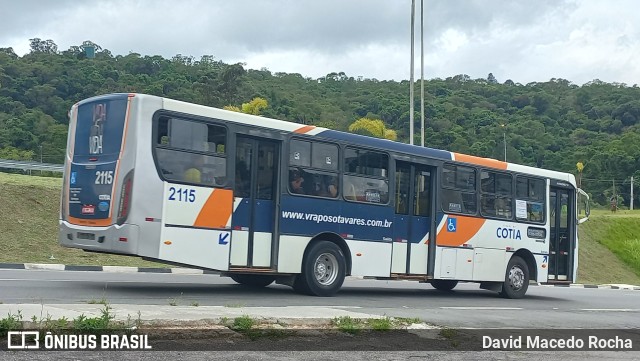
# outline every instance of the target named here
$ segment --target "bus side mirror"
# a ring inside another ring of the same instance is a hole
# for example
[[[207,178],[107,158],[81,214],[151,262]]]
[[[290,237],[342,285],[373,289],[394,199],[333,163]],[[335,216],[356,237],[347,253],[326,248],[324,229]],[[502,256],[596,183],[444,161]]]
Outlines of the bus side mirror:
[[[588,194],[581,189],[577,189],[577,224],[581,224],[587,221],[589,217],[590,213],[589,198]]]

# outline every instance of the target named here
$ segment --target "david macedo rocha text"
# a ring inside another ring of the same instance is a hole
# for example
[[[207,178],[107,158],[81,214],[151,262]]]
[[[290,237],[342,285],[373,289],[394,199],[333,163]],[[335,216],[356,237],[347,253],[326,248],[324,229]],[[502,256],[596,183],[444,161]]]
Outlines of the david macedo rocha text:
[[[489,336],[483,336],[482,345],[484,349],[535,349],[540,350],[563,349],[573,349],[608,350],[629,349],[633,349],[633,343],[631,339],[627,339],[616,336],[613,338],[603,338],[592,335],[585,337],[569,336],[565,338],[549,338],[528,335],[526,336],[511,336],[508,338],[493,338]]]

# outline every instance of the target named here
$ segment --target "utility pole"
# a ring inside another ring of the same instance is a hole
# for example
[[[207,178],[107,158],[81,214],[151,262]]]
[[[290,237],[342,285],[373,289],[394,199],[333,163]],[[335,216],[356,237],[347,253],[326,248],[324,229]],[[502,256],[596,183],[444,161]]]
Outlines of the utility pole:
[[[504,152],[504,160],[506,163],[507,159],[507,155],[506,138],[506,129],[503,133]]]
[[[425,121],[424,98],[424,38],[424,10],[423,12],[424,6],[424,0],[421,0],[421,146],[424,147],[425,145]]]
[[[634,178],[635,177],[631,176],[631,183],[630,188],[631,186],[630,193],[630,210],[633,210],[634,208]]]
[[[410,144],[413,145],[414,143],[414,44],[415,10],[415,0],[412,0],[411,9],[411,49],[410,72]]]
[[[503,135],[504,153],[504,160],[506,163],[507,159],[507,153],[506,136],[506,124],[501,124],[501,126],[503,130]]]
[[[617,203],[618,199],[617,197],[615,183],[615,179],[612,180],[613,184],[613,190],[612,207],[612,211],[617,211]]]

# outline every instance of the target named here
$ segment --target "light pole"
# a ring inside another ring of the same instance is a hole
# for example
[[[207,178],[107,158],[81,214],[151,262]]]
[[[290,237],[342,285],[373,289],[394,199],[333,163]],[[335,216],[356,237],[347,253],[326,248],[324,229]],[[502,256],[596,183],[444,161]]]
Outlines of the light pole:
[[[415,0],[412,0],[411,7],[411,48],[410,71],[410,144],[413,145],[414,143],[414,87],[414,33],[415,11]]]
[[[504,153],[504,160],[506,163],[507,159],[507,153],[506,136],[506,124],[501,124],[501,126],[503,129],[503,135]]]
[[[40,150],[40,162],[43,163],[43,158],[42,147],[43,149],[42,145],[39,146]]]
[[[421,35],[420,39],[421,43],[421,146],[424,147],[425,145],[425,121],[424,98],[424,38],[424,10],[423,12],[424,6],[424,0],[421,0],[421,4],[420,6],[421,12],[420,17],[421,15]]]

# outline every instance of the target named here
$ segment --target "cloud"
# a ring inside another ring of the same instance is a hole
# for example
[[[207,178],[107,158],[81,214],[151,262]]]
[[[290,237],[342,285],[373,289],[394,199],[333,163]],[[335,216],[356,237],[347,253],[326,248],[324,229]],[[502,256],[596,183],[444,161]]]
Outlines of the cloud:
[[[0,47],[12,46],[20,55],[29,51],[28,38],[54,39],[61,51],[89,39],[115,54],[139,53],[145,55],[160,55],[169,58],[177,54],[198,56],[209,55],[226,62],[246,62],[248,67],[300,73],[305,76],[318,77],[341,70],[352,76],[400,80],[409,78],[410,31],[410,0],[260,0],[211,1],[203,0],[101,0],[82,2],[69,0],[47,1],[23,0],[19,2],[4,0],[2,7],[6,16],[0,24]],[[425,0],[425,76],[429,78],[469,74],[472,78],[485,77],[490,71],[501,81],[508,79],[523,83],[562,78],[581,84],[596,78],[609,82],[640,83],[640,67],[635,65],[640,54],[640,12],[632,11],[637,7],[634,0],[469,0],[465,1]],[[416,67],[420,66],[419,29],[420,1],[416,0]]]

